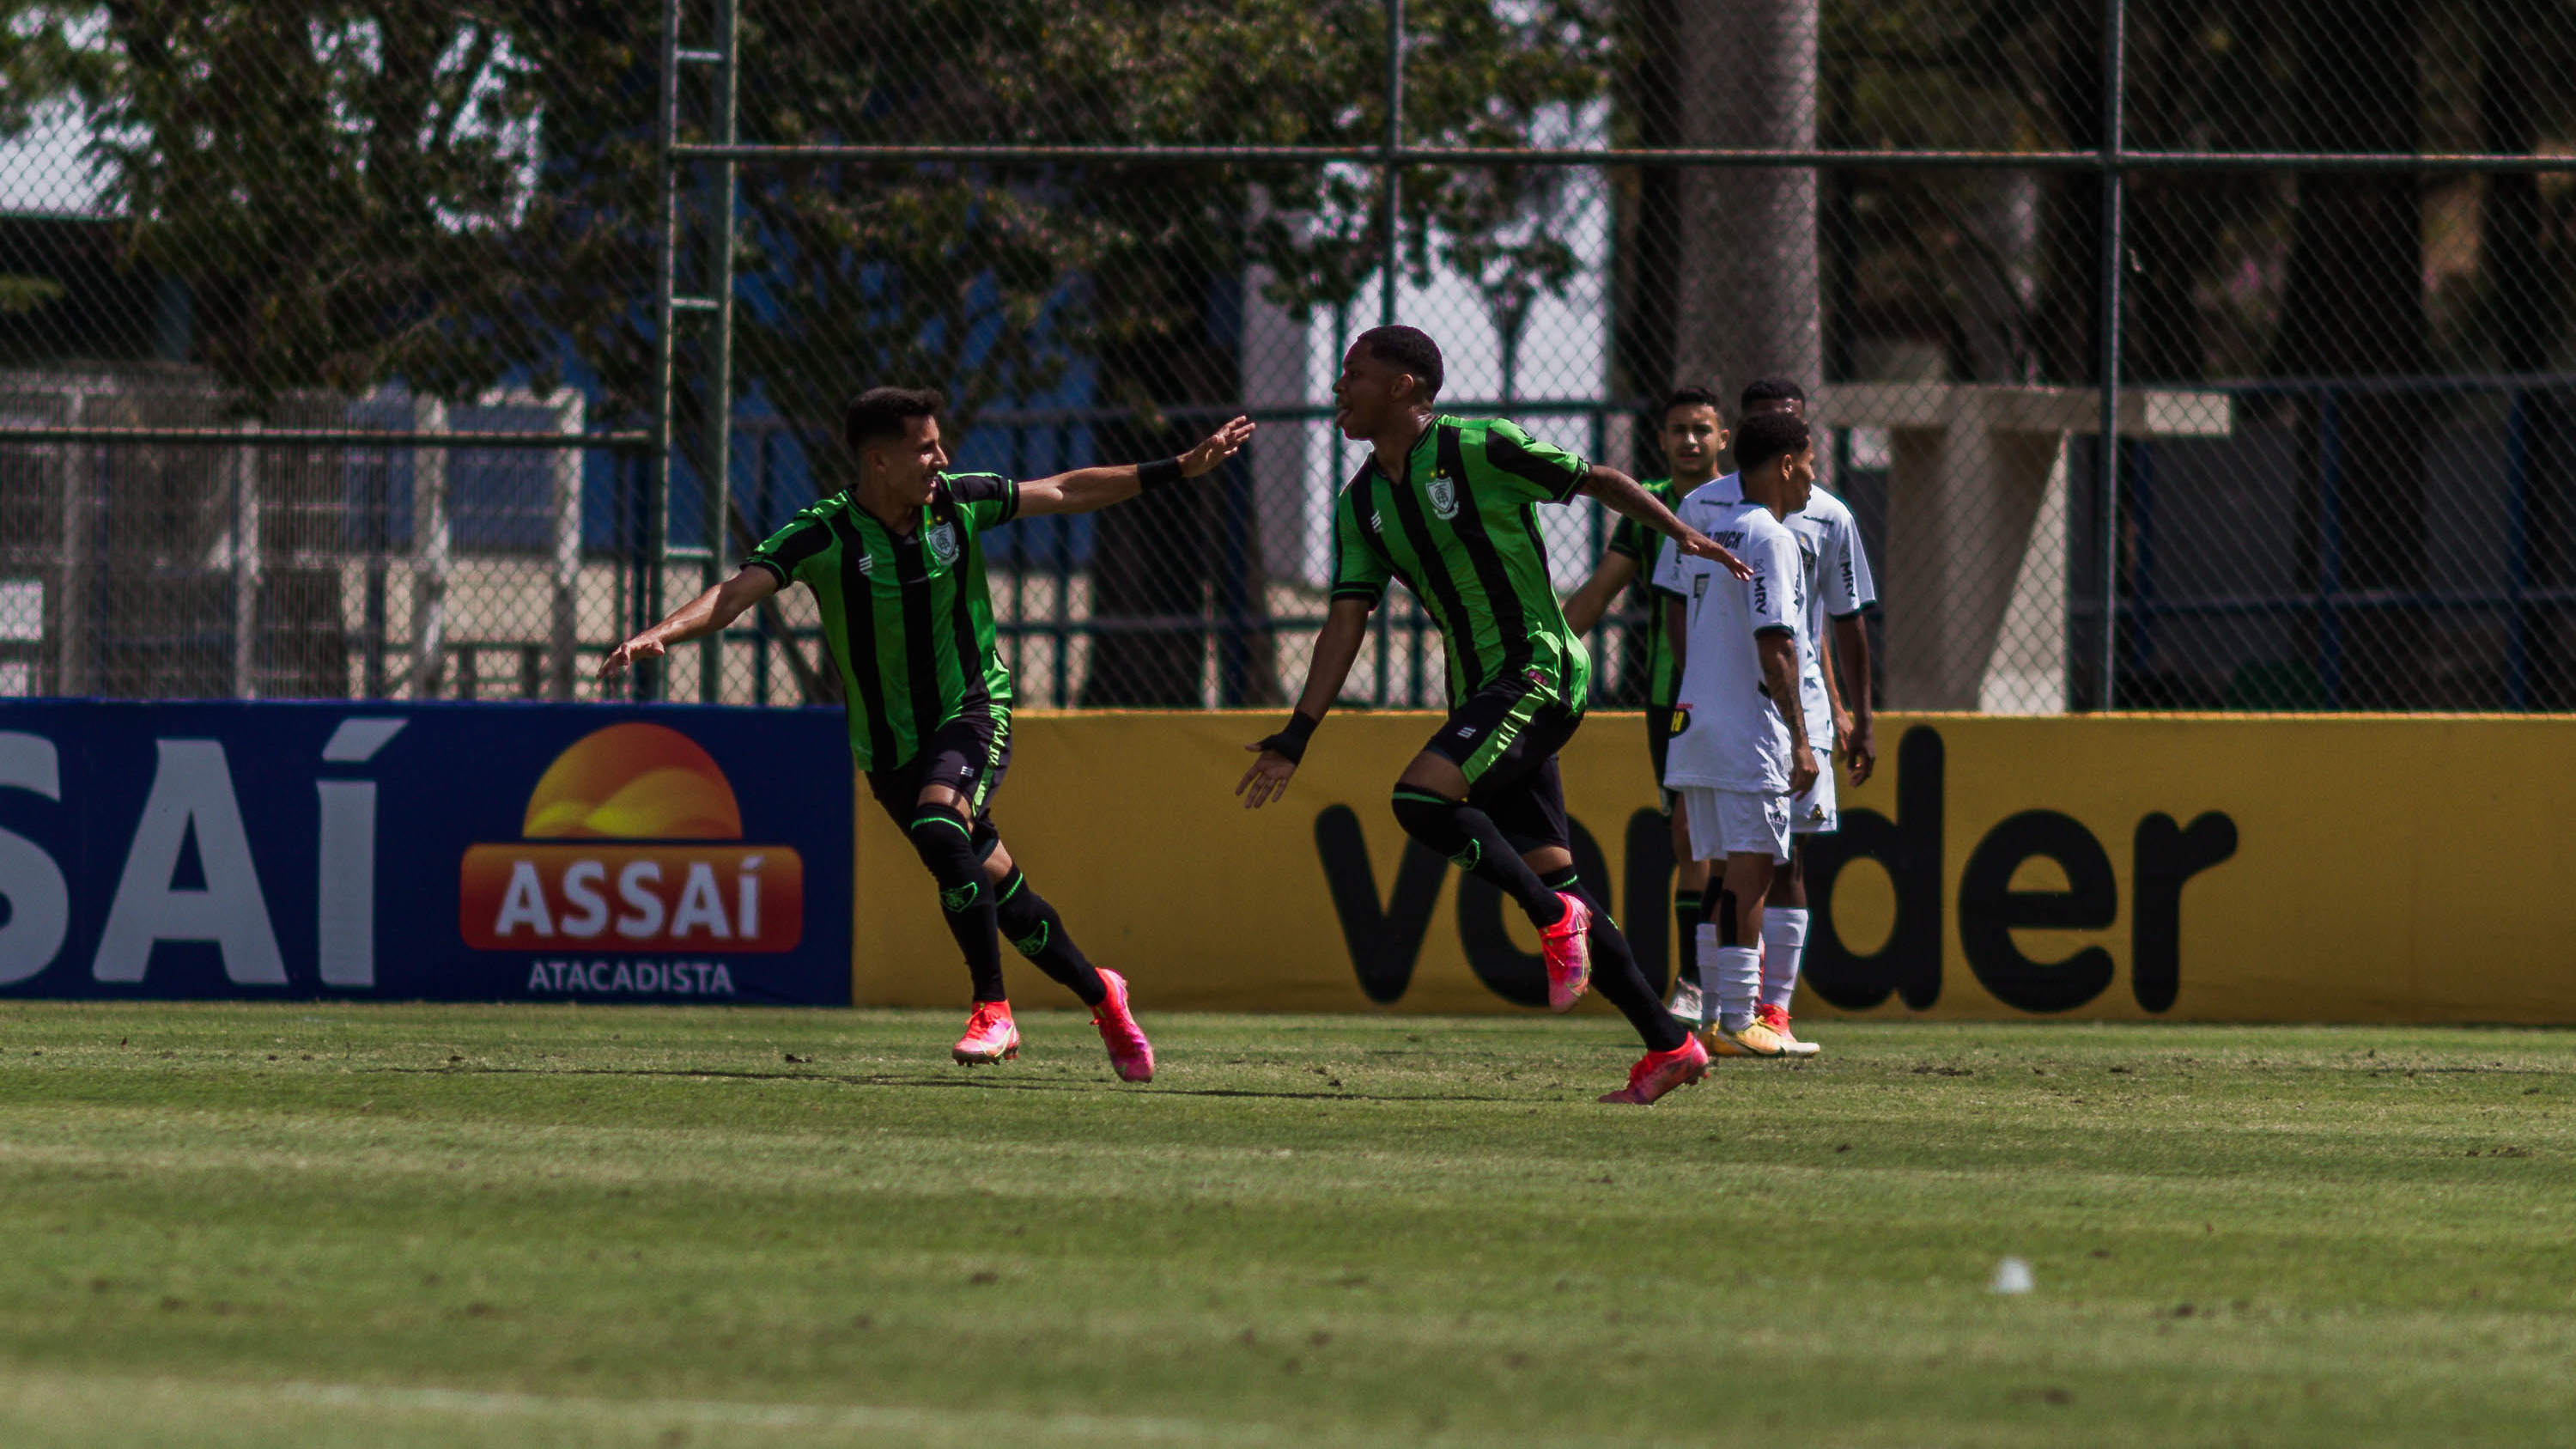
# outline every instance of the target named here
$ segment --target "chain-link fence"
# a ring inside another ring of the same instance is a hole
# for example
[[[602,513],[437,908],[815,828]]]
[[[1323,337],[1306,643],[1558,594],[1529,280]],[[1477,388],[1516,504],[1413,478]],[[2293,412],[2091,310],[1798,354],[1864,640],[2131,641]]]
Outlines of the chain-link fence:
[[[959,466],[1023,475],[1169,453],[1239,409],[1263,431],[1223,478],[1087,517],[1016,522],[988,543],[996,613],[1027,704],[1178,707],[1275,702],[1296,685],[1327,590],[1330,497],[1366,456],[1332,427],[1329,386],[1350,337],[1386,318],[1426,327],[1447,349],[1449,411],[1496,415],[1641,477],[1656,474],[1654,400],[1674,384],[1798,378],[1825,428],[1824,483],[1852,503],[1881,582],[1880,700],[1907,708],[2565,709],[2576,706],[2576,395],[2567,300],[2576,216],[2576,7],[2547,0],[1249,0],[1233,3],[518,0],[433,4],[0,4],[0,694],[288,697],[587,697],[600,652],[697,590],[800,506],[849,482],[838,407],[869,382],[943,387]],[[798,590],[631,686],[670,699],[826,703],[836,695],[810,599]],[[1444,657],[1422,611],[1397,592],[1351,679],[1355,702],[1437,704]],[[1610,522],[1589,502],[1542,512],[1554,570],[1570,591],[1600,556]],[[1595,636],[1603,702],[1635,702],[1642,684],[1632,603]]]

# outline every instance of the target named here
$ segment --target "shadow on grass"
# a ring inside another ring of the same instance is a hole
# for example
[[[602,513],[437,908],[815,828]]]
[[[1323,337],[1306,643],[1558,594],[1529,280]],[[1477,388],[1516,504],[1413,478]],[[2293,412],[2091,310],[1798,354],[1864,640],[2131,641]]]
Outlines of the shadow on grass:
[[[721,1069],[639,1068],[538,1068],[445,1065],[430,1067],[378,1067],[353,1069],[352,1075],[588,1077],[707,1079],[824,1084],[856,1087],[952,1089],[1070,1094],[1091,1094],[1106,1084],[1098,1082],[976,1079],[963,1068],[958,1073],[915,1076],[772,1072]],[[1136,1095],[1285,1100],[1407,1103],[1414,1102],[1482,1102],[1507,1103],[1546,1099],[1463,1093],[1386,1094],[1354,1092],[1266,1090],[1244,1088],[1138,1086]]]

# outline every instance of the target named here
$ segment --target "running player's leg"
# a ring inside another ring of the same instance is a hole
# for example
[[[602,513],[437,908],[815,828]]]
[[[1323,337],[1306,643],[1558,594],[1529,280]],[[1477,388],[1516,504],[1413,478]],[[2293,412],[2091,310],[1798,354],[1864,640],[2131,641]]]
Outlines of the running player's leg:
[[[1543,745],[1547,752],[1532,769],[1492,771],[1469,799],[1481,805],[1546,886],[1579,902],[1589,917],[1587,936],[1592,984],[1628,1018],[1651,1052],[1679,1048],[1689,1033],[1666,1012],[1607,906],[1574,867],[1556,750],[1572,732],[1570,724],[1560,733],[1542,723],[1529,742],[1533,753]]]
[[[1055,907],[1035,890],[997,833],[983,863],[985,877],[992,889],[1000,934],[1032,965],[1073,992],[1087,1006],[1098,1007],[1108,992],[1098,971],[1074,942]]]
[[[1402,774],[1393,793],[1394,814],[1408,834],[1513,898],[1541,931],[1562,921],[1568,906],[1534,874],[1483,810],[1468,800],[1477,781],[1507,758],[1520,762],[1532,758],[1512,751],[1539,712],[1552,704],[1544,690],[1517,678],[1482,689],[1454,711]]]
[[[1005,1000],[992,893],[978,862],[971,807],[956,785],[967,769],[968,753],[942,731],[911,763],[868,775],[872,794],[904,833],[935,881],[943,914],[969,971],[978,1004]]]

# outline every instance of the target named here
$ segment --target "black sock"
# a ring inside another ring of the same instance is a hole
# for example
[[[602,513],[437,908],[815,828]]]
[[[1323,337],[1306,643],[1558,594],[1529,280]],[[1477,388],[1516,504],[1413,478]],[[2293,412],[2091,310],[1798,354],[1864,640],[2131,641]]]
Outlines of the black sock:
[[[1484,812],[1463,802],[1454,802],[1408,787],[1398,787],[1393,794],[1392,810],[1407,833],[1477,877],[1491,883],[1519,902],[1534,925],[1552,925],[1563,916],[1563,904],[1539,879]]]
[[[1096,1006],[1106,999],[1107,989],[1097,971],[1071,939],[1054,907],[1030,887],[1020,869],[1015,865],[993,889],[996,917],[1001,934],[1008,938],[1018,952],[1047,975],[1072,990],[1085,1005]]]
[[[1592,895],[1570,867],[1555,874],[1547,884],[1582,901],[1592,915],[1587,939],[1590,951],[1592,985],[1625,1015],[1651,1052],[1664,1052],[1683,1046],[1689,1034],[1664,1008],[1637,964],[1625,938],[1606,907]]]
[[[1700,965],[1696,952],[1696,928],[1706,919],[1701,895],[1695,890],[1676,889],[1673,899],[1678,959],[1678,982],[1694,989],[1701,989]]]
[[[993,891],[985,880],[967,824],[945,811],[926,810],[908,827],[907,836],[939,886],[939,898],[948,925],[961,950],[972,980],[976,1002],[1005,1001]]]

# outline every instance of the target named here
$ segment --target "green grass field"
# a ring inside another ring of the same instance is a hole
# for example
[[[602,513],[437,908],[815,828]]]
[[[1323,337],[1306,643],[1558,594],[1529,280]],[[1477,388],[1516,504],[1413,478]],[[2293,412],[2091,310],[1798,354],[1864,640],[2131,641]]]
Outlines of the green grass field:
[[[1153,1016],[1164,1075],[1142,1089],[1110,1082],[1082,1017],[1029,1012],[1022,1060],[970,1075],[945,1063],[951,1014],[556,1008],[18,1005],[0,1009],[0,1435],[7,1446],[987,1443],[2044,1445],[2566,1443],[2576,1398],[2576,1034],[2537,1031],[1818,1024],[1828,1054],[1805,1068],[1733,1063],[1651,1111],[1595,1106],[1633,1052],[1610,1021]],[[2033,1264],[2036,1292],[1987,1291],[2005,1254]]]

